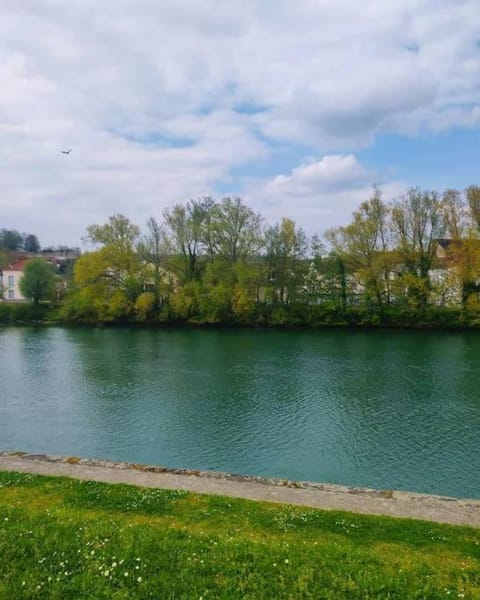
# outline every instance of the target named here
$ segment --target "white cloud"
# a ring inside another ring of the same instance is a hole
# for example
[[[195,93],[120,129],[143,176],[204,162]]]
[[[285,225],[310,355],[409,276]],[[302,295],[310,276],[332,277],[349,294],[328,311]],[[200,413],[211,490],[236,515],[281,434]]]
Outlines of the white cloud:
[[[269,183],[286,198],[318,184],[321,178],[314,168],[325,169],[332,179],[335,168],[348,170],[349,153],[371,142],[379,131],[404,132],[478,126],[480,122],[480,12],[477,0],[369,0],[360,3],[355,0],[249,0],[239,1],[195,0],[113,0],[69,2],[58,0],[3,0],[0,10],[0,225],[35,231],[45,243],[77,243],[87,225],[120,210],[140,224],[172,202],[213,191],[237,167],[247,171],[253,161],[275,160],[276,144],[292,147],[300,142],[316,156],[334,152],[346,154],[340,161],[327,156],[317,165],[297,168],[285,179]],[[349,190],[359,190],[362,166],[351,163]],[[58,150],[72,146],[72,154],[65,158]],[[321,210],[336,211],[334,204]],[[324,178],[322,186],[335,185]],[[336,194],[334,187],[323,193]]]
[[[360,164],[353,154],[347,155],[328,155],[317,161],[313,161],[295,168],[288,175],[280,174],[270,179],[253,182],[247,188],[247,198],[258,208],[263,207],[263,212],[270,222],[278,221],[283,217],[291,217],[308,232],[322,234],[327,229],[349,221],[353,212],[361,202],[371,197],[374,185],[379,185],[385,200],[389,201],[405,192],[407,187],[401,182],[379,180],[378,174],[370,171]]]
[[[321,160],[300,166],[293,169],[290,175],[278,175],[266,184],[266,189],[273,194],[279,193],[288,197],[308,196],[318,192],[330,193],[350,187],[355,188],[369,182],[370,174],[358,162],[353,154],[347,155],[333,155],[325,156]]]

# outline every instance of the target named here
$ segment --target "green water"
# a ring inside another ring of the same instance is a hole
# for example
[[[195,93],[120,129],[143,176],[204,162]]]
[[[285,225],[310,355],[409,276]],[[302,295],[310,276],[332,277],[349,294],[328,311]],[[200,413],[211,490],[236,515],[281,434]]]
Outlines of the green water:
[[[0,448],[114,459],[118,460],[382,488],[391,488],[480,498],[480,334],[469,333],[347,331],[163,330],[28,328],[0,328]]]

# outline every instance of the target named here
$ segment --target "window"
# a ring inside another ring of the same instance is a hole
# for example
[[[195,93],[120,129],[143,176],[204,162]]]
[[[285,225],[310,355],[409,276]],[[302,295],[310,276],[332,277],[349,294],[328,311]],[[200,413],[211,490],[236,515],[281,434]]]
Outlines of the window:
[[[8,290],[8,299],[14,299],[14,290]]]
[[[14,285],[14,277],[13,275],[9,275],[8,278],[8,285],[9,287],[13,287]]]

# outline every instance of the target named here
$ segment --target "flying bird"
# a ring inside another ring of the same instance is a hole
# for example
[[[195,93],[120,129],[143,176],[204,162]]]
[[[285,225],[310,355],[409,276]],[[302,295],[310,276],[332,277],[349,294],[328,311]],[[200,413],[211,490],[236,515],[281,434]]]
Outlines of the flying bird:
[[[64,150],[62,150],[61,153],[69,155],[72,150],[73,149],[70,149],[66,151]]]

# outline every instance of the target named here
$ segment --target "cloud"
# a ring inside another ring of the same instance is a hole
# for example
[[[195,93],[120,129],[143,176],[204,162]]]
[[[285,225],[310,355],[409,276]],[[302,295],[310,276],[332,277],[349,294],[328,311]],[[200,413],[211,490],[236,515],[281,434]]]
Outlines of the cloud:
[[[370,171],[360,164],[353,154],[347,155],[328,155],[319,160],[310,162],[294,168],[288,175],[280,174],[261,182],[256,181],[247,186],[246,196],[254,206],[263,207],[263,212],[270,222],[279,221],[283,216],[292,218],[309,233],[323,234],[326,229],[348,222],[353,212],[361,202],[371,197],[374,185],[379,184],[385,200],[390,200],[403,194],[406,190],[405,184],[397,181],[381,181],[378,174]]]
[[[77,243],[89,223],[106,220],[113,211],[125,213],[141,225],[151,213],[158,216],[168,204],[215,191],[239,169],[246,172],[261,164],[276,172],[289,170],[275,166],[281,149],[291,149],[291,167],[306,153],[326,157],[318,164],[295,168],[285,179],[269,183],[284,199],[320,183],[322,168],[333,178],[335,169],[349,170],[351,193],[361,188],[362,169],[349,154],[371,143],[381,132],[410,133],[445,130],[454,127],[477,127],[480,123],[480,13],[477,0],[399,0],[358,2],[354,0],[240,1],[148,0],[85,0],[67,3],[59,0],[2,0],[0,14],[0,225],[35,231],[44,243]],[[325,195],[338,193],[326,179],[322,179]],[[58,152],[66,146],[74,148],[67,159]]]
[[[360,165],[353,154],[347,155],[328,155],[319,160],[294,168],[290,175],[278,175],[266,184],[266,190],[273,194],[279,193],[285,196],[294,197],[300,197],[309,196],[313,193],[332,193],[349,188],[355,188],[369,183],[370,173]]]

